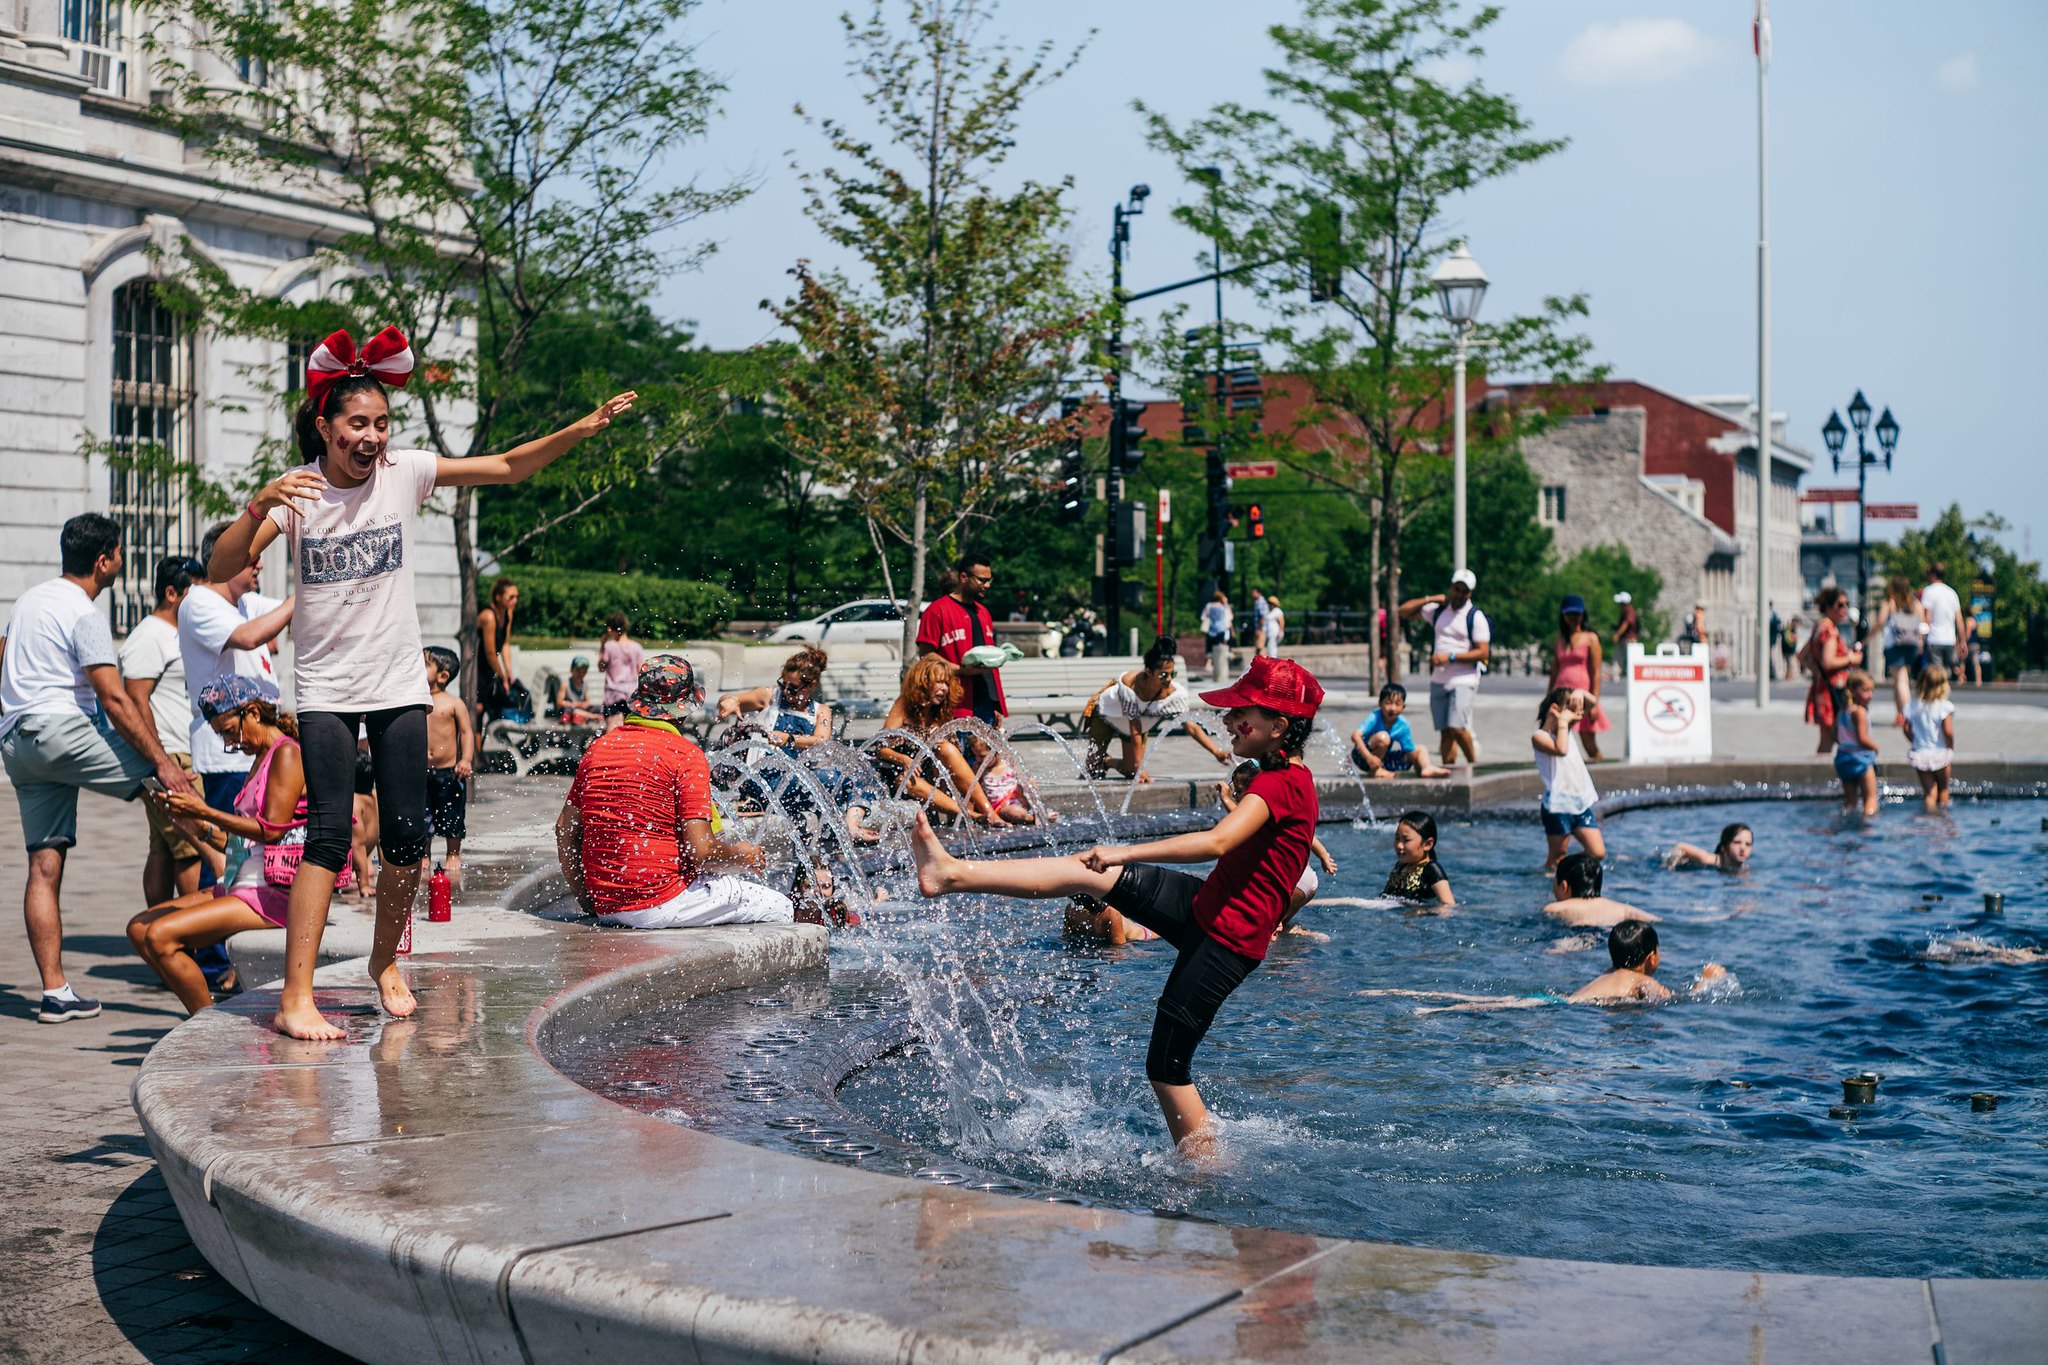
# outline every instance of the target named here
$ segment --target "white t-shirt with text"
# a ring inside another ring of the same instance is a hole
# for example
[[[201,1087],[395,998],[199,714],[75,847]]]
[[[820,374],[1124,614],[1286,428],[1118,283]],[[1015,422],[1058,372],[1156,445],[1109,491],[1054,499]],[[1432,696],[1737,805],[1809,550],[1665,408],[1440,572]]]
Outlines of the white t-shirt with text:
[[[1931,582],[1921,590],[1921,600],[1927,611],[1928,627],[1926,640],[1929,645],[1951,647],[1958,643],[1958,626],[1962,608],[1957,592],[1944,582]]]
[[[1462,609],[1453,609],[1448,602],[1423,605],[1420,612],[1422,618],[1431,624],[1434,634],[1432,653],[1450,656],[1469,651],[1479,644],[1491,643],[1491,624],[1483,610],[1470,602]],[[1476,661],[1447,663],[1432,670],[1431,682],[1444,685],[1477,686],[1481,669]]]
[[[301,516],[281,507],[270,512],[271,520],[284,534],[296,564],[296,607],[294,617],[296,706],[302,711],[359,712],[430,703],[430,695],[421,658],[422,645],[415,591],[420,508],[432,493],[439,460],[428,450],[393,450],[362,484],[345,489],[328,484]]]
[[[119,665],[123,680],[151,680],[150,706],[159,742],[166,752],[174,755],[189,754],[190,703],[186,689],[178,628],[152,613],[136,625],[119,649]]]
[[[200,690],[223,676],[242,675],[269,682],[274,689],[278,683],[267,649],[229,649],[228,638],[256,614],[262,600],[246,593],[240,602],[232,602],[209,584],[195,584],[180,604],[178,639],[188,697],[187,722],[194,770],[207,775],[250,771],[253,761],[252,755],[230,751],[197,708]]]
[[[99,713],[98,699],[86,674],[89,667],[116,665],[117,658],[108,621],[85,590],[61,576],[30,588],[17,599],[4,632],[6,643],[0,666],[0,734],[4,737],[25,715],[56,712]]]

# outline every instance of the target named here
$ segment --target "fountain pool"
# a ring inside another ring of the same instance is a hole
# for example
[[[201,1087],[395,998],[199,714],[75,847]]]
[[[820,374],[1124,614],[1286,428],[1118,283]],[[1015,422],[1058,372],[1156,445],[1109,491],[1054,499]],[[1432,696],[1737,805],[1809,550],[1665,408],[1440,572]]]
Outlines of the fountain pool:
[[[1486,1014],[1417,1014],[1417,1000],[1360,993],[1385,988],[1478,993],[1567,992],[1605,968],[1605,953],[1542,919],[1548,889],[1533,817],[1446,821],[1439,852],[1461,899],[1453,916],[1414,916],[1375,900],[1391,858],[1389,830],[1331,824],[1322,836],[1342,865],[1301,920],[1331,941],[1284,940],[1225,1009],[1196,1063],[1196,1077],[1223,1126],[1227,1158],[1216,1170],[1190,1171],[1168,1152],[1141,1065],[1154,1001],[1172,955],[1158,943],[1111,950],[1063,939],[1056,904],[888,903],[832,947],[832,975],[750,1002],[713,997],[664,1008],[621,1027],[638,1037],[700,1039],[740,1018],[756,1058],[811,1058],[793,1070],[718,1067],[699,1049],[661,1045],[559,1065],[613,1097],[696,1126],[951,1183],[972,1182],[1237,1224],[1474,1251],[1661,1264],[1862,1275],[2037,1276],[2048,1274],[2048,1116],[2039,1063],[2048,987],[2048,906],[2042,801],[1962,803],[1946,818],[1891,806],[1868,828],[1819,801],[1756,801],[1637,810],[1611,820],[1608,893],[1663,916],[1664,981],[1681,988],[1704,960],[1725,962],[1741,985],[1734,994],[1651,1009],[1537,1008]],[[1664,871],[1654,854],[1678,838],[1705,844],[1731,819],[1757,828],[1757,858],[1745,877]],[[1876,1101],[1836,1118],[1845,1076],[1882,1072]],[[2005,892],[2003,915],[1985,914],[1983,892]],[[619,1093],[628,1069],[655,1094]],[[1996,1110],[1972,1110],[1971,1093],[1997,1094]]]

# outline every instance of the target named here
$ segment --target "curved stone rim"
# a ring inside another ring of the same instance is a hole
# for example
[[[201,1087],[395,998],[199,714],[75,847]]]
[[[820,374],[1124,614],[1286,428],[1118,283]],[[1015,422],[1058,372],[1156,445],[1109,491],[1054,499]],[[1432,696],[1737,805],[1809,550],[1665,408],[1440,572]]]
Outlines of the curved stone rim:
[[[1688,1344],[1803,1358],[1925,1359],[1930,1339],[1954,1362],[2023,1358],[2048,1332],[2048,1281],[1843,1278],[1641,1266],[1441,1251],[1161,1218],[918,1182],[770,1151],[634,1112],[566,1079],[542,1055],[553,1033],[603,1027],[649,1002],[821,974],[826,936],[803,926],[633,935],[562,925],[549,934],[414,962],[423,1017],[406,1025],[378,1018],[366,986],[323,988],[321,1004],[349,1013],[344,1044],[294,1044],[267,1031],[273,994],[254,991],[181,1025],[151,1052],[136,1080],[133,1103],[189,1231],[209,1262],[255,1303],[365,1361],[734,1358],[761,1360],[1351,1360],[1377,1354],[1451,1360],[1626,1358]],[[533,874],[505,895],[500,908],[522,914],[560,895],[550,874]],[[2048,765],[2003,765],[1976,780],[2039,783]]]

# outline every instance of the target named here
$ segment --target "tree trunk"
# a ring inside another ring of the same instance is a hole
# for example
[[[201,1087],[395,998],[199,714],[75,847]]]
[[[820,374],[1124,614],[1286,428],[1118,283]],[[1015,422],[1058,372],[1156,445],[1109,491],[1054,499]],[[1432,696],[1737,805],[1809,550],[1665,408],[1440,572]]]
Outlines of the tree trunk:
[[[1382,654],[1382,637],[1372,604],[1380,583],[1381,555],[1381,526],[1378,499],[1373,499],[1370,504],[1371,525],[1368,582],[1367,645],[1369,689],[1375,693],[1388,682],[1396,680],[1391,658],[1395,626],[1392,615],[1388,617],[1386,656]]]
[[[478,671],[480,643],[477,624],[479,578],[473,537],[474,489],[464,485],[456,489],[453,510],[455,550],[458,561],[458,604],[457,652],[460,659],[460,692],[465,705],[474,710],[478,696]]]
[[[907,670],[915,658],[915,639],[924,604],[927,557],[927,530],[928,496],[926,480],[920,475],[914,487],[911,545],[911,560],[901,648],[899,676]]]
[[[1386,609],[1389,614],[1390,645],[1389,681],[1399,680],[1404,640],[1399,624],[1398,611],[1401,598],[1400,575],[1400,522],[1395,479],[1396,467],[1394,457],[1382,454],[1380,525],[1384,528],[1381,536],[1386,566]]]

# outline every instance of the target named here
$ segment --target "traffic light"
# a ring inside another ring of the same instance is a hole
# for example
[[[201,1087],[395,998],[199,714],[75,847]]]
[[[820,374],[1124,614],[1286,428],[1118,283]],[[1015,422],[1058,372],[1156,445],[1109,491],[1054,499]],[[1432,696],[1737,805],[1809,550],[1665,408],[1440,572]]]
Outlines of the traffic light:
[[[1250,538],[1254,540],[1264,539],[1265,534],[1265,527],[1263,522],[1261,505],[1254,503],[1247,508],[1247,517]]]
[[[1059,518],[1063,523],[1080,523],[1086,520],[1086,468],[1082,438],[1076,434],[1067,438],[1061,446],[1059,501]],[[1071,420],[1080,408],[1080,399],[1064,398],[1061,405],[1063,420]]]
[[[1120,446],[1121,467],[1124,472],[1135,470],[1146,454],[1141,445],[1145,435],[1142,425],[1142,418],[1146,405],[1143,401],[1118,398],[1113,419],[1117,427],[1113,434]]]

